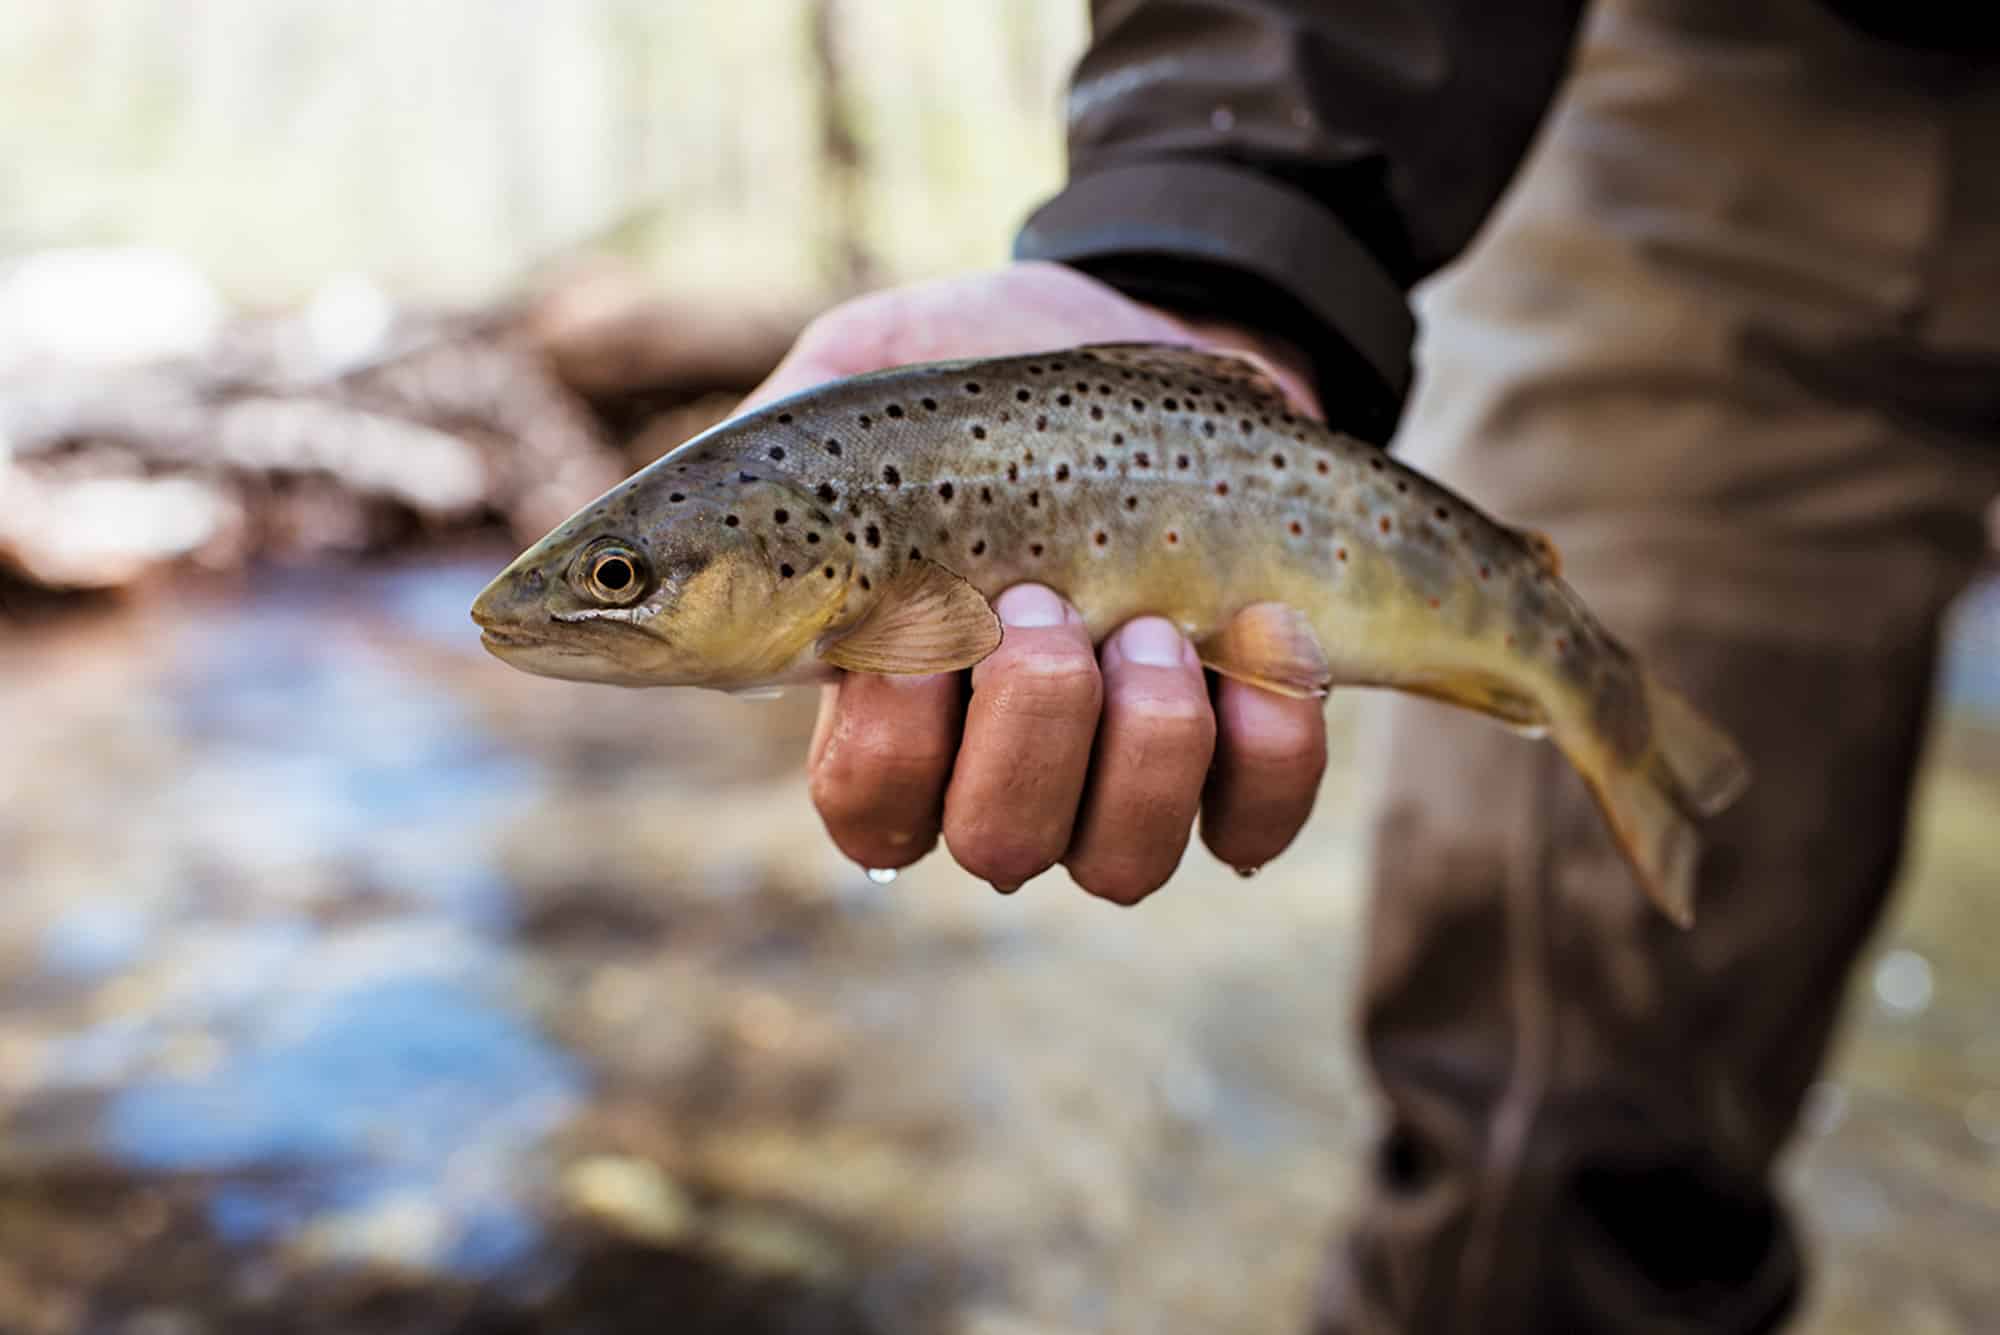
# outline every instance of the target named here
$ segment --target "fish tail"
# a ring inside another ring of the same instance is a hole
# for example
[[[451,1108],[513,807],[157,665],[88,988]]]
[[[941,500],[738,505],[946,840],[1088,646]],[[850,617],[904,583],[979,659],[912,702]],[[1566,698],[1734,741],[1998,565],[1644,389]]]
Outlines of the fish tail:
[[[1749,780],[1749,765],[1733,741],[1678,694],[1648,678],[1646,688],[1652,727],[1652,747],[1637,765],[1616,767],[1596,775],[1590,784],[1619,843],[1636,870],[1649,897],[1677,926],[1690,927],[1694,919],[1695,877],[1701,845],[1696,821],[1721,812],[1742,792]]]
[[[1712,816],[1727,808],[1743,791],[1751,778],[1748,762],[1733,740],[1681,695],[1651,678],[1646,679],[1646,693],[1655,749],[1668,770],[1684,805],[1697,817]]]

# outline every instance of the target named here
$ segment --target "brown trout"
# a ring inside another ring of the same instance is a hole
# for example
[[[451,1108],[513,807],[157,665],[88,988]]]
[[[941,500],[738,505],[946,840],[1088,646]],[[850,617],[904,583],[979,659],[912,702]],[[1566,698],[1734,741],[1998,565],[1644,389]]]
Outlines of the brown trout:
[[[969,668],[997,648],[1003,631],[988,601],[1017,581],[1048,583],[1078,607],[1096,641],[1139,614],[1162,614],[1187,632],[1212,670],[1283,694],[1318,697],[1335,684],[1387,687],[1453,702],[1551,740],[1586,780],[1646,892],[1677,923],[1691,922],[1698,820],[1727,807],[1749,779],[1736,745],[1679,696],[1649,677],[1561,579],[1554,547],[1542,536],[1506,527],[1381,451],[1295,415],[1249,362],[1165,345],[1100,345],[1032,355],[905,367],[822,386],[725,423],[689,441],[590,504],[509,565],[472,608],[492,653],[532,674],[633,686],[683,685],[742,691],[822,679],[837,672],[928,673]]]

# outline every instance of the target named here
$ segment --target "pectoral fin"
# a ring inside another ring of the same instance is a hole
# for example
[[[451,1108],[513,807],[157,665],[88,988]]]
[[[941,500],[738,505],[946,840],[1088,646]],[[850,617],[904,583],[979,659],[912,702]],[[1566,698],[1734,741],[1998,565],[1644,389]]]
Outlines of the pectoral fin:
[[[1277,603],[1259,603],[1240,611],[1220,630],[1196,644],[1203,665],[1221,674],[1295,699],[1324,697],[1331,683],[1332,670],[1307,618],[1293,607]]]
[[[961,577],[931,561],[914,561],[858,623],[821,652],[823,661],[846,670],[891,675],[910,675],[960,670],[976,664],[998,648],[1002,638],[1001,624],[985,598]]]

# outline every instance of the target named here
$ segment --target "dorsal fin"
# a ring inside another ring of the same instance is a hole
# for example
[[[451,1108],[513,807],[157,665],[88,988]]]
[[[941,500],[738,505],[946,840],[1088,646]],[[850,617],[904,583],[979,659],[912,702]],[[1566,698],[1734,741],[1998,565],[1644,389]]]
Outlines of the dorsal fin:
[[[1229,355],[1178,345],[1159,343],[1102,343],[1085,345],[1073,350],[1104,364],[1167,376],[1197,375],[1208,380],[1226,384],[1258,397],[1267,398],[1282,406],[1286,403],[1284,391],[1261,364],[1247,355]]]

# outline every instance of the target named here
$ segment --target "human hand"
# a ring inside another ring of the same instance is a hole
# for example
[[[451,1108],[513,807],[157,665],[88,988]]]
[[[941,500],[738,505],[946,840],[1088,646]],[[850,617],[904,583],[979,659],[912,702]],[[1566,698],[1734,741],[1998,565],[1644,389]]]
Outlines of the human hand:
[[[1006,892],[1060,862],[1084,890],[1117,903],[1136,903],[1168,880],[1185,849],[1198,812],[1204,841],[1215,855],[1240,869],[1262,865],[1291,842],[1308,815],[1325,763],[1325,731],[1320,702],[1293,700],[1223,679],[1211,690],[1189,642],[1163,617],[1137,617],[1094,651],[1077,612],[1043,585],[1023,584],[1005,591],[994,604],[1007,630],[1001,648],[972,670],[969,699],[961,676],[891,677],[849,674],[825,690],[808,760],[812,797],[833,839],[849,857],[870,868],[898,868],[922,858],[942,834],[959,864]],[[750,408],[828,380],[914,362],[1017,353],[1093,342],[1154,340],[1249,354],[1271,373],[1302,412],[1319,413],[1301,358],[1286,346],[1238,328],[1180,320],[1058,264],[1023,263],[990,272],[871,294],[837,308],[813,322],[778,369],[744,403]]]

